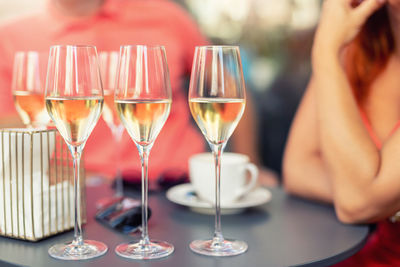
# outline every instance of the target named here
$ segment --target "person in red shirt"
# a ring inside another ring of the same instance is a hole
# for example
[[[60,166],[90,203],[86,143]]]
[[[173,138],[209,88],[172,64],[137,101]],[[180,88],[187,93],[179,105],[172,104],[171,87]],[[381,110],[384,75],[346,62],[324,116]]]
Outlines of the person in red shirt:
[[[187,162],[190,155],[207,150],[205,141],[191,119],[187,101],[187,89],[183,87],[183,78],[190,73],[195,46],[207,44],[206,39],[186,12],[176,4],[170,1],[164,0],[52,0],[48,2],[47,11],[27,17],[0,27],[0,112],[3,125],[16,115],[11,93],[11,82],[13,57],[15,52],[29,50],[48,51],[51,45],[60,44],[80,44],[95,45],[99,51],[116,51],[121,45],[134,44],[142,44],[165,45],[173,95],[173,102],[170,115],[155,143],[150,156],[149,179],[153,180],[166,172],[187,173]],[[116,169],[115,161],[117,150],[110,131],[101,118],[85,146],[85,165],[88,171],[102,174],[112,177]],[[139,156],[132,140],[125,134],[121,143],[120,155],[123,174],[127,176],[139,176],[140,172]],[[244,137],[239,133],[233,142],[235,150],[249,155],[253,161],[258,161],[254,138]],[[251,135],[255,123],[249,106],[242,122],[236,131]]]
[[[297,112],[287,144],[284,160],[284,180],[286,189],[294,194],[313,199],[333,203],[339,220],[344,223],[377,223],[377,228],[361,251],[336,266],[362,266],[367,267],[390,266],[400,266],[400,231],[399,216],[393,216],[400,208],[400,166],[398,162],[400,155],[400,87],[400,0],[326,0],[317,32],[315,36],[312,55],[313,76]]]

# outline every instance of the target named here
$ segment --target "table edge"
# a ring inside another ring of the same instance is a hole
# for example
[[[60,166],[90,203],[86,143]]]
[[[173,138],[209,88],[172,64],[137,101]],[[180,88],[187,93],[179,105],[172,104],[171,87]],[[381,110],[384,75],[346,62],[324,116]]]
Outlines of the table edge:
[[[291,267],[313,267],[330,266],[338,263],[349,258],[361,250],[367,242],[369,238],[372,231],[370,226],[368,226],[368,232],[366,236],[359,243],[347,250],[338,254],[325,259],[315,261],[306,263],[304,264],[294,265]]]

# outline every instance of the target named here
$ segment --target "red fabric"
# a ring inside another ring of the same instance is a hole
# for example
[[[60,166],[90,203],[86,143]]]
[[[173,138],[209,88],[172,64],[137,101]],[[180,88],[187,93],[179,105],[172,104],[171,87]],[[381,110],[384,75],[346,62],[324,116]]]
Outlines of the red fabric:
[[[369,238],[365,246],[358,253],[346,260],[336,265],[336,267],[372,267],[395,266],[400,266],[400,223],[393,223],[388,220],[377,223],[377,229]],[[373,128],[364,112],[360,110],[363,121],[371,137],[379,149],[382,147],[382,143],[374,132]],[[390,134],[391,136],[400,126],[400,120],[394,127]]]
[[[149,167],[149,179],[154,179],[167,170],[187,171],[187,161],[189,156],[195,153],[202,152],[205,148],[204,139],[195,126],[191,124],[186,94],[187,88],[182,88],[182,78],[190,72],[195,46],[208,43],[187,13],[176,4],[166,0],[106,0],[100,10],[92,16],[74,18],[65,16],[60,13],[50,4],[55,1],[50,1],[46,12],[27,17],[0,27],[0,116],[11,113],[15,113],[11,92],[11,80],[13,56],[16,51],[29,50],[48,51],[50,45],[59,44],[82,44],[95,45],[99,51],[106,51],[119,50],[120,45],[129,44],[160,44],[165,46],[173,91],[173,101],[170,116],[156,141],[150,154]],[[111,133],[104,121],[100,119],[95,129],[89,138],[85,148],[85,165],[88,170],[107,175],[113,175],[115,171],[116,148]],[[140,163],[137,150],[129,136],[125,132],[122,143],[121,162],[124,173],[130,173],[137,174],[140,170]]]
[[[383,221],[377,224],[377,230],[371,235],[363,249],[348,259],[336,265],[338,267],[356,267],[360,266],[365,267],[398,266],[400,266],[400,223],[392,223],[388,221]]]
[[[364,125],[366,128],[371,138],[375,144],[379,149],[381,149],[382,145],[381,141],[376,134],[373,129],[371,123],[370,123],[368,118],[365,112],[361,109],[360,110],[360,114],[363,121]],[[394,131],[396,129],[395,127]]]

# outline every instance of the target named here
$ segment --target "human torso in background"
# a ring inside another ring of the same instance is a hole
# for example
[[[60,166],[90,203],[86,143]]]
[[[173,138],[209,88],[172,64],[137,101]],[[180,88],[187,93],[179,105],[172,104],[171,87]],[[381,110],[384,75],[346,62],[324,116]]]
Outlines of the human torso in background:
[[[165,0],[106,0],[100,10],[94,15],[89,17],[73,18],[62,16],[50,3],[45,13],[34,15],[0,27],[0,113],[5,114],[15,113],[11,90],[12,65],[14,53],[21,50],[31,50],[48,51],[49,46],[57,44],[82,44],[95,45],[99,51],[108,51],[119,50],[120,45],[129,44],[142,44],[165,45],[173,94],[173,101],[170,116],[155,143],[150,155],[149,178],[154,179],[166,171],[187,171],[187,158],[192,154],[203,151],[205,146],[202,137],[191,123],[186,94],[187,88],[182,88],[182,79],[189,74],[195,46],[205,44],[206,40],[200,33],[194,23],[182,9],[175,4]],[[116,164],[116,145],[109,129],[101,118],[85,146],[85,164],[88,170],[111,176],[115,172]],[[125,174],[135,174],[140,173],[140,163],[137,150],[129,136],[125,133],[121,145],[121,166]]]

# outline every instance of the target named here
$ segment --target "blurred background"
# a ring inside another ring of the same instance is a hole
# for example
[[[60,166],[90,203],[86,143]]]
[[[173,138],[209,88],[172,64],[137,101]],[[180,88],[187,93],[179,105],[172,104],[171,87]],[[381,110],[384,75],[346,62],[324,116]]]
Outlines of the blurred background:
[[[319,18],[321,0],[212,0],[174,0],[191,13],[204,34],[215,44],[231,44],[240,45],[247,88],[256,106],[258,118],[258,132],[253,135],[258,136],[260,145],[259,149],[263,164],[281,174],[281,159],[288,131],[299,101],[308,81],[310,74],[310,53],[314,31]],[[39,11],[46,7],[46,0],[0,0],[0,24],[30,13]]]

